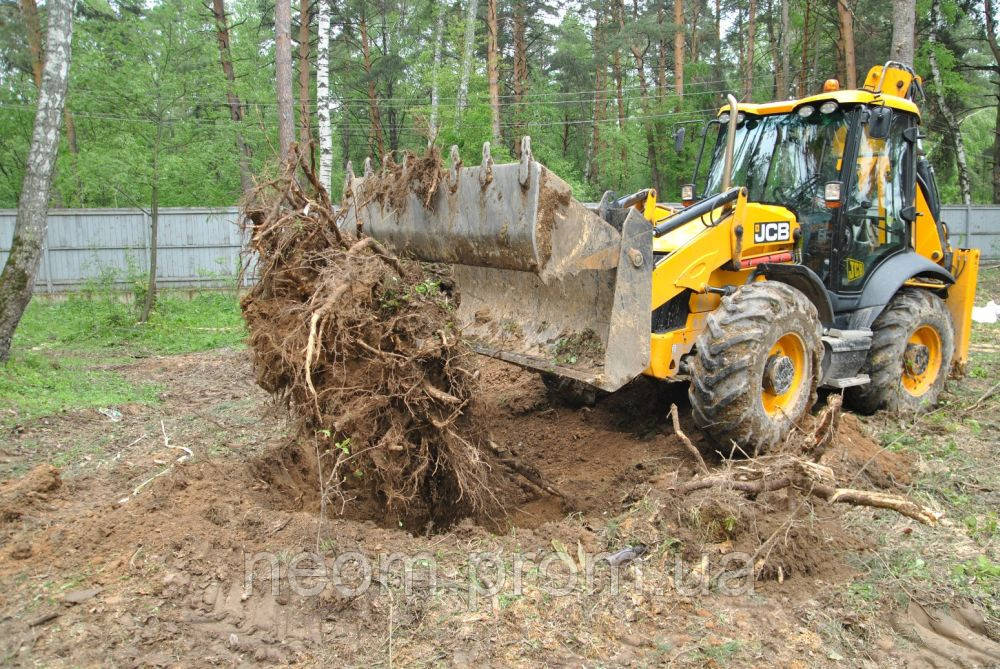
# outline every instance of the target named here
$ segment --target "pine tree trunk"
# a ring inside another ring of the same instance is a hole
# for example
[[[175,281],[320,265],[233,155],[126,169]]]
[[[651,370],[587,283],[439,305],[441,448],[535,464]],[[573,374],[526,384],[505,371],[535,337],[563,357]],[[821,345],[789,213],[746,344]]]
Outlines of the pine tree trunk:
[[[678,109],[680,109],[681,104],[684,94],[684,47],[685,43],[684,26],[684,5],[683,0],[674,0],[674,22],[675,26],[674,41],[674,75],[675,87],[678,98]]]
[[[594,88],[594,101],[592,135],[590,154],[587,161],[586,178],[593,183],[597,182],[600,176],[599,160],[601,147],[600,130],[600,125],[603,121],[603,114],[606,103],[604,91],[606,65],[603,58],[603,47],[601,43],[600,15],[595,20],[592,42],[594,54],[595,71]]]
[[[757,0],[749,0],[745,50],[746,48],[746,52],[743,61],[744,68],[743,77],[743,81],[742,100],[750,100],[752,97],[753,89],[755,49],[756,29],[756,18]]]
[[[667,49],[664,42],[661,38],[657,44],[656,86],[658,102],[662,104],[665,95],[666,83],[667,55]],[[663,4],[664,0],[657,0],[657,24],[660,32],[663,33],[663,24],[665,20],[665,12]]]
[[[428,125],[428,146],[433,145],[438,135],[439,103],[439,83],[443,42],[444,16],[445,9],[441,5],[437,5],[437,14],[435,30],[435,43],[432,79],[430,119]]]
[[[912,67],[914,63],[915,17],[915,0],[892,0],[892,24],[893,28],[890,51],[890,59],[901,62]]]
[[[0,275],[0,361],[8,359],[13,334],[31,297],[47,229],[47,211],[53,173],[57,154],[70,65],[74,0],[49,0],[45,63],[43,67],[33,131],[9,255]]]
[[[290,156],[291,148],[295,136],[293,114],[291,37],[291,13],[290,0],[275,0],[275,74],[278,116],[278,127],[280,159],[284,160]]]
[[[808,56],[810,44],[811,32],[811,0],[805,0],[805,4],[803,30],[801,49],[801,66],[798,84],[798,96],[803,97],[807,96],[808,76]]]
[[[310,48],[310,0],[300,0],[300,9],[298,43],[298,59],[299,69],[298,73],[299,93],[299,114],[300,154],[304,155],[307,150],[312,157],[311,142],[311,107],[310,82],[311,78],[309,54]]]
[[[513,79],[514,107],[514,131],[512,139],[516,156],[520,157],[520,139],[523,133],[523,123],[524,109],[523,101],[527,76],[526,11],[526,0],[515,0],[514,15],[514,58]]]
[[[996,93],[997,107],[994,134],[994,141],[992,147],[992,202],[1000,205],[1000,93]],[[986,35],[995,63],[994,76],[1000,76],[1000,44],[998,44],[993,2],[992,0],[984,0],[984,12],[986,23]]]
[[[467,8],[461,76],[457,95],[456,124],[460,123],[462,113],[467,105],[468,86],[471,74],[475,35],[477,8],[478,10],[478,0],[467,0]]]
[[[639,83],[643,115],[647,118],[643,122],[647,147],[647,160],[650,166],[650,176],[653,187],[659,191],[662,186],[659,172],[657,144],[654,129],[654,122],[648,118],[653,115],[651,92],[647,81],[645,67],[645,58],[650,44],[647,38],[645,47],[641,48],[635,41],[631,42],[630,47],[636,66],[637,79]],[[640,19],[640,13],[638,0],[633,0],[633,19],[637,24]],[[621,34],[627,34],[624,17],[622,12],[620,24]]]
[[[491,114],[491,123],[492,141],[498,145],[502,140],[499,99],[498,32],[497,0],[487,0],[487,67],[489,91]]]
[[[369,130],[369,153],[377,152],[377,156],[381,161],[385,156],[384,137],[374,77],[372,75],[372,65],[370,45],[366,15],[362,13],[359,25],[362,43],[363,67],[368,83],[368,92],[370,125]]]
[[[726,88],[722,57],[722,41],[721,18],[721,0],[715,0],[714,28],[715,34],[714,64],[715,76],[716,80],[720,82],[720,88]]]
[[[331,117],[331,101],[329,79],[329,63],[331,20],[331,0],[318,0],[317,8],[318,18],[317,68],[316,75],[318,133],[319,145],[319,178],[323,186],[329,192],[332,186],[333,148]]]
[[[785,99],[789,94],[790,62],[789,33],[790,27],[789,0],[779,0],[781,7],[781,21],[778,39],[779,60],[776,78],[776,98]]]
[[[853,9],[850,5],[848,0],[837,0],[837,6],[841,37],[841,44],[845,75],[844,83],[848,89],[857,89],[857,74],[853,17]]]
[[[621,62],[621,50],[617,42],[612,52],[612,75],[614,80],[617,111],[618,127],[621,143],[620,158],[623,167],[627,161],[627,143],[625,135],[625,108],[623,90],[623,72]],[[623,10],[622,5],[622,0],[616,0],[612,10],[619,18]],[[618,188],[622,185],[619,179]],[[618,174],[621,175],[621,169]]]
[[[225,87],[226,97],[231,119],[235,125],[235,138],[238,151],[239,168],[242,192],[246,195],[252,190],[253,186],[250,166],[251,150],[244,140],[240,127],[243,120],[243,109],[241,101],[234,90],[235,78],[230,46],[230,37],[224,0],[212,0],[212,10],[214,19],[221,66],[226,83]]]
[[[959,185],[963,204],[971,205],[971,187],[965,148],[960,126],[946,101],[943,83],[935,51],[938,41],[938,35],[940,16],[940,0],[932,0],[930,17],[931,27],[928,37],[929,44],[928,57],[933,85],[933,90],[939,110],[945,121],[955,151]]]

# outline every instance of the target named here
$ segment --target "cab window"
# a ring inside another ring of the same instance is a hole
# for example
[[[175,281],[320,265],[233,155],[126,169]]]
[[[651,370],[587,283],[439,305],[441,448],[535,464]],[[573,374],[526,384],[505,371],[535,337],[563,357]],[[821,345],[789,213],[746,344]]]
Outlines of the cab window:
[[[892,117],[888,134],[885,138],[870,137],[868,124],[861,126],[857,153],[845,204],[841,245],[840,288],[847,290],[860,290],[871,271],[887,257],[905,248],[909,241],[909,228],[901,213],[909,205],[907,181],[912,179],[911,149],[903,134],[911,122],[907,115],[896,113]]]

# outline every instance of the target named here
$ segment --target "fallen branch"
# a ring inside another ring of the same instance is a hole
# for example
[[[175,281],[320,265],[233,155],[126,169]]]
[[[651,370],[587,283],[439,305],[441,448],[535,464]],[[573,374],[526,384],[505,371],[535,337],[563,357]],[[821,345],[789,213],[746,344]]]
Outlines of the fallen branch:
[[[811,496],[817,497],[831,504],[840,503],[891,510],[925,524],[935,524],[944,514],[921,505],[903,496],[837,486],[832,470],[828,467],[793,456],[783,456],[772,465],[765,464],[757,471],[743,467],[735,473],[730,472],[697,478],[675,488],[676,493],[683,496],[699,490],[714,488],[733,490],[752,495],[788,488],[793,488]],[[738,475],[746,476],[748,471],[760,476],[751,480],[734,478]]]
[[[670,416],[672,421],[673,431],[684,444],[687,449],[695,458],[703,474],[708,475],[709,470],[700,452],[681,429],[679,423],[678,410],[676,404],[671,404],[670,411]]]

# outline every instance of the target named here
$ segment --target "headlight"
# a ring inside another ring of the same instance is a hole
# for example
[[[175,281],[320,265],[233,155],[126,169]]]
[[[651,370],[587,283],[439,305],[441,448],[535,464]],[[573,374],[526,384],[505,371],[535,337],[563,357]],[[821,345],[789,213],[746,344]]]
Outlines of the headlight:
[[[681,197],[682,201],[687,202],[694,200],[694,188],[693,184],[686,184],[681,186]]]
[[[723,112],[718,118],[719,122],[724,125],[729,123],[730,115],[728,112]]]
[[[804,119],[808,118],[814,114],[815,110],[814,106],[809,105],[805,105],[796,110],[799,116]]]
[[[832,100],[824,102],[820,107],[819,110],[822,114],[830,114],[834,112],[839,108],[836,102]]]
[[[739,112],[737,116],[737,122],[738,124],[742,124],[745,120],[745,114],[741,112]]]

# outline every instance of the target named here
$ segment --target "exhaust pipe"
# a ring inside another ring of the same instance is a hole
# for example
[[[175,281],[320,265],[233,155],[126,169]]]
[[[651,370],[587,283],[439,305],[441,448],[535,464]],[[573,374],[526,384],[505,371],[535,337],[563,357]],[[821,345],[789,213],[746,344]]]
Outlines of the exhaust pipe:
[[[724,161],[724,168],[721,191],[725,192],[729,190],[731,186],[732,173],[733,167],[736,131],[738,123],[738,111],[736,98],[731,94],[727,94],[727,98],[730,109],[730,116],[727,131],[727,138]]]

